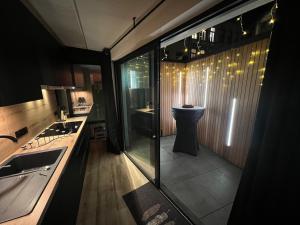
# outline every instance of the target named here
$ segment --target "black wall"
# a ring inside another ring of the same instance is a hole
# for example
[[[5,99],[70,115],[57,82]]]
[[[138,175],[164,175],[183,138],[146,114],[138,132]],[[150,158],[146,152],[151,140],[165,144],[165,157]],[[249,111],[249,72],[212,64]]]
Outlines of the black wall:
[[[35,100],[42,98],[40,84],[57,85],[67,79],[61,78],[66,75],[70,76],[70,69],[67,62],[64,58],[61,46],[43,26],[19,0],[11,0],[1,2],[0,11],[1,40],[0,47],[0,106],[15,104]]]

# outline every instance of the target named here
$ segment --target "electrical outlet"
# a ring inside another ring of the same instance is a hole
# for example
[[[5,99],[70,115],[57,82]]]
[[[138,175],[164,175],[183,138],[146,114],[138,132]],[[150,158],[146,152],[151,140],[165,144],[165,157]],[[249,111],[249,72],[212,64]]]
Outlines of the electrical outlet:
[[[18,139],[27,134],[28,132],[28,128],[26,127],[23,128],[15,132],[15,137]]]

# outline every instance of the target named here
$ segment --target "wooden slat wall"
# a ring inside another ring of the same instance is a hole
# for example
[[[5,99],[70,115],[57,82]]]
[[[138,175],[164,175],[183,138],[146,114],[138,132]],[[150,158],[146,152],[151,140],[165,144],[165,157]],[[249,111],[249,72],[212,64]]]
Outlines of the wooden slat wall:
[[[161,73],[160,79],[161,86],[160,84],[161,104],[161,119],[160,117],[161,123],[162,135],[168,135],[173,134],[176,129],[175,121],[172,116],[171,109],[174,106],[180,106],[184,103],[185,93],[185,64],[181,63],[176,63],[164,62],[162,64],[160,73]],[[181,84],[179,83],[181,79]]]
[[[204,102],[204,98],[206,75],[207,68],[209,68],[209,73],[207,97],[207,107],[204,116],[198,123],[198,137],[201,144],[207,146],[218,154],[239,167],[243,167],[245,163],[252,135],[253,128],[265,67],[269,43],[269,39],[265,39],[260,41],[255,42],[192,62],[186,65],[185,88],[185,104],[190,104],[203,106]],[[173,103],[168,96],[177,96],[173,92],[178,90],[170,88],[173,77],[167,77],[165,68],[167,64],[163,62],[161,66],[162,70],[161,73],[162,81],[168,79],[168,82],[161,82],[161,118],[161,127],[163,135],[170,135],[176,132],[176,126],[169,127],[171,118],[165,118],[172,115],[169,113]],[[232,142],[230,147],[225,146],[228,131],[230,111],[233,97],[237,99],[235,117],[232,138]],[[164,91],[169,89],[169,92]]]
[[[54,91],[42,90],[43,96],[43,100],[32,101],[20,104],[10,106],[0,107],[0,134],[5,134],[14,136],[14,132],[26,126],[28,127],[29,133],[21,138],[18,143],[14,143],[9,140],[5,139],[0,139],[0,161],[4,160],[8,156],[15,152],[19,148],[35,136],[39,132],[43,129],[50,124],[55,121],[55,117],[54,112],[57,108],[56,104],[56,100]]]

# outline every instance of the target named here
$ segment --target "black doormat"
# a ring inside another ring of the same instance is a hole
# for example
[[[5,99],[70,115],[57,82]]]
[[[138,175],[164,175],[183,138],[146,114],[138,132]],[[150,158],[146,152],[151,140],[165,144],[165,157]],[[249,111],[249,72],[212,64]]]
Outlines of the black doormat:
[[[172,205],[151,183],[147,183],[136,190],[129,193],[123,196],[123,197],[135,220],[138,225],[191,225]]]

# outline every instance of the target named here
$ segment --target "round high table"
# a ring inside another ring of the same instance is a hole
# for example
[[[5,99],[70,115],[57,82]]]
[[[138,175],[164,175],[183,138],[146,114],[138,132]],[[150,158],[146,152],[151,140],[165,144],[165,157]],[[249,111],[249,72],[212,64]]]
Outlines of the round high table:
[[[205,108],[197,106],[192,107],[194,108],[190,108],[174,107],[172,108],[172,112],[173,116],[176,121],[176,128],[177,130],[176,137],[173,149],[173,152],[181,152],[190,154],[196,156],[198,152],[199,148],[197,136],[197,123],[202,116],[203,116]]]

